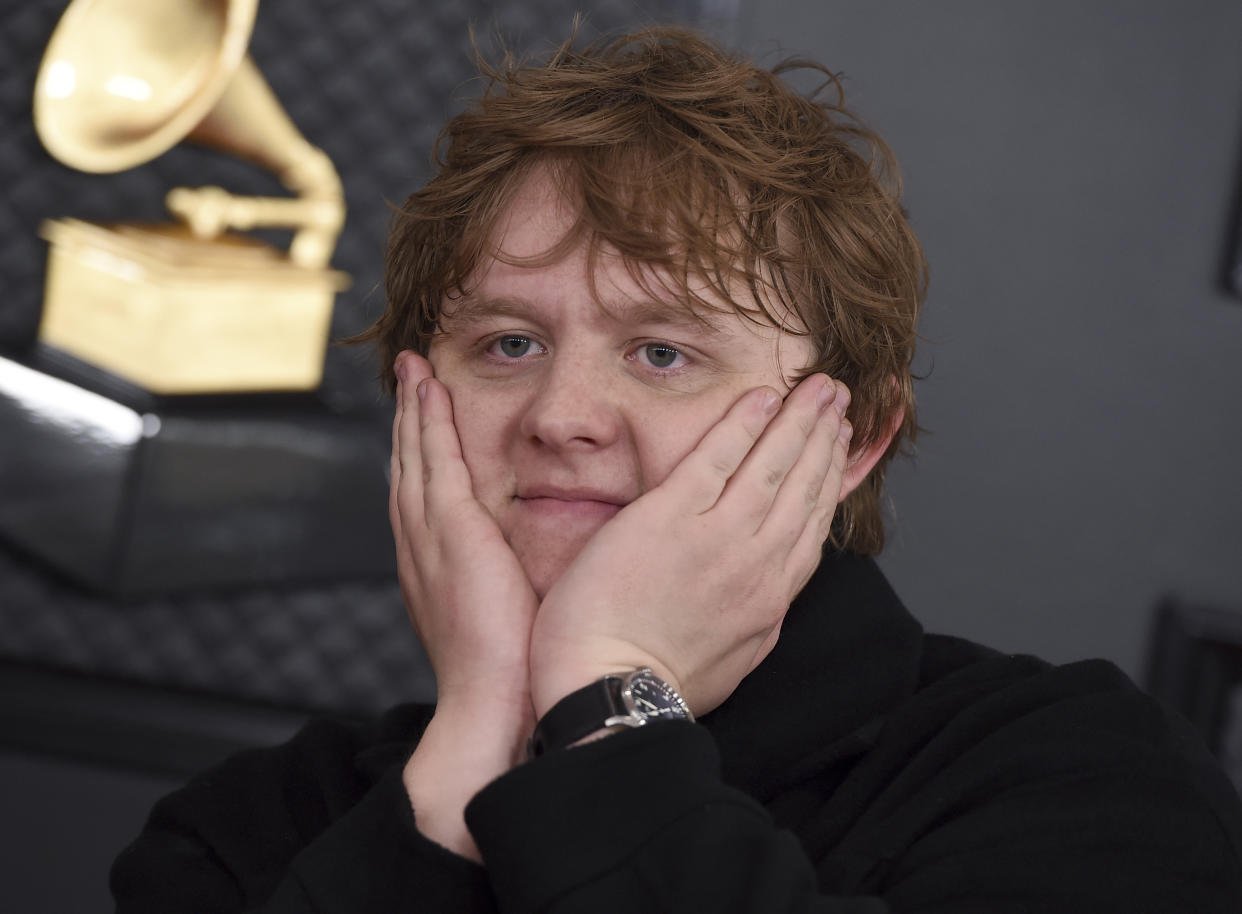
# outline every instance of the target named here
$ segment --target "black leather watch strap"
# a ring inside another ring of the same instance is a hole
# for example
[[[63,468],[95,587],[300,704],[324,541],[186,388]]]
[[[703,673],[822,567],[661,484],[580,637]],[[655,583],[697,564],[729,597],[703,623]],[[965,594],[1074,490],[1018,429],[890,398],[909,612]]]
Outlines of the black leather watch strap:
[[[536,757],[553,750],[565,748],[605,726],[607,720],[627,714],[620,697],[622,680],[621,676],[607,676],[569,694],[554,705],[537,723],[530,741],[531,755]]]

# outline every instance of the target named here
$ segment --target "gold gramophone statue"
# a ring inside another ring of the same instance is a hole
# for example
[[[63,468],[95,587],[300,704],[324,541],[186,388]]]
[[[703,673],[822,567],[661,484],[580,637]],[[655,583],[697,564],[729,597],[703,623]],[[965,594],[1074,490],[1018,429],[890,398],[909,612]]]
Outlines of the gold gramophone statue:
[[[34,120],[46,150],[66,165],[88,172],[116,172],[148,162],[185,138],[243,157],[275,172],[293,198],[242,197],[214,187],[172,189],[165,201],[179,222],[164,224],[94,224],[70,218],[44,222],[41,232],[51,245],[40,340],[160,394],[312,389],[320,383],[335,293],[348,285],[347,276],[328,267],[345,214],[341,182],[328,156],[301,136],[246,52],[259,0],[73,0],[50,39],[35,85]],[[237,231],[262,227],[294,228],[288,252]]]
[[[177,220],[162,224],[95,224],[68,218],[46,222],[41,230],[51,245],[39,345],[0,354],[0,543],[40,559],[31,574],[57,574],[110,598],[299,586],[347,580],[393,580],[391,534],[387,519],[389,435],[367,414],[321,396],[265,396],[266,391],[306,391],[320,384],[334,296],[347,279],[328,266],[345,217],[341,183],[329,158],[301,137],[246,54],[258,0],[73,0],[52,35],[37,77],[33,113],[38,133],[52,156],[87,172],[112,172],[140,165],[189,138],[270,168],[293,193],[285,198],[246,198],[218,188],[173,189],[166,200]],[[292,246],[282,250],[245,233],[265,225],[293,229]]]

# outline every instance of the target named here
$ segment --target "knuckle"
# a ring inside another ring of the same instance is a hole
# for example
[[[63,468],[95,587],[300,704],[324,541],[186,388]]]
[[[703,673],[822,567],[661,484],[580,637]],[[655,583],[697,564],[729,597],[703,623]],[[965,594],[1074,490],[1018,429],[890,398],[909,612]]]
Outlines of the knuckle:
[[[708,469],[715,479],[727,479],[733,474],[733,464],[724,455],[718,454],[714,454],[709,457],[707,464]]]
[[[410,503],[419,496],[420,489],[412,474],[406,472],[395,484],[390,486],[390,491],[399,510],[407,510]]]
[[[817,482],[810,482],[804,488],[804,502],[807,507],[814,510],[820,504],[822,489],[821,485]]]

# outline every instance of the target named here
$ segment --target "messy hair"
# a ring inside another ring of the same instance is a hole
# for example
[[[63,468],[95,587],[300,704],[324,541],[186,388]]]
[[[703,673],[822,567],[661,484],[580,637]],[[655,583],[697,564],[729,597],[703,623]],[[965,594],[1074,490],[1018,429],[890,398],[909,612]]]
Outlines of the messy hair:
[[[652,28],[579,46],[573,37],[541,64],[478,60],[486,84],[481,96],[444,126],[434,148],[438,173],[394,214],[386,259],[387,311],[364,336],[378,342],[386,385],[395,387],[391,363],[404,347],[426,353],[449,304],[464,293],[477,266],[500,253],[492,248],[493,229],[515,191],[535,168],[550,168],[577,214],[575,226],[544,259],[555,260],[581,241],[589,244],[589,264],[602,248],[619,255],[636,281],[704,318],[724,309],[810,337],[818,355],[796,376],[822,371],[850,387],[854,452],[861,451],[895,429],[891,444],[869,475],[836,512],[831,539],[837,547],[866,554],[879,552],[884,540],[880,501],[886,463],[916,429],[911,371],[917,314],[926,286],[926,260],[901,207],[896,163],[886,144],[845,109],[839,79],[818,64],[794,59],[766,71],[685,28]],[[807,97],[792,89],[781,75],[796,68],[814,72],[824,84]]]

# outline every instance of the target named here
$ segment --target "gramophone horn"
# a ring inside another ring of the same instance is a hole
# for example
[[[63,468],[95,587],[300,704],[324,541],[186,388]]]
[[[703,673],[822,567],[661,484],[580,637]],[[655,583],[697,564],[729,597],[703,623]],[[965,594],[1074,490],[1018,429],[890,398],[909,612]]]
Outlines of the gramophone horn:
[[[291,250],[294,261],[306,266],[326,266],[344,219],[343,195],[339,178],[327,155],[307,142],[291,121],[246,52],[259,0],[73,0],[51,36],[36,82],[33,113],[36,130],[47,150],[63,163],[87,172],[114,172],[143,164],[186,138],[244,157],[275,172],[299,200],[237,198],[212,189],[210,193],[179,188],[169,195],[173,209],[201,233],[268,224],[301,226]]]
[[[69,166],[88,172],[114,172],[134,167],[160,155],[189,135],[217,104],[245,56],[257,9],[257,0],[156,0],[73,0],[62,17],[47,46],[35,87],[34,118],[38,134],[50,153]]]

